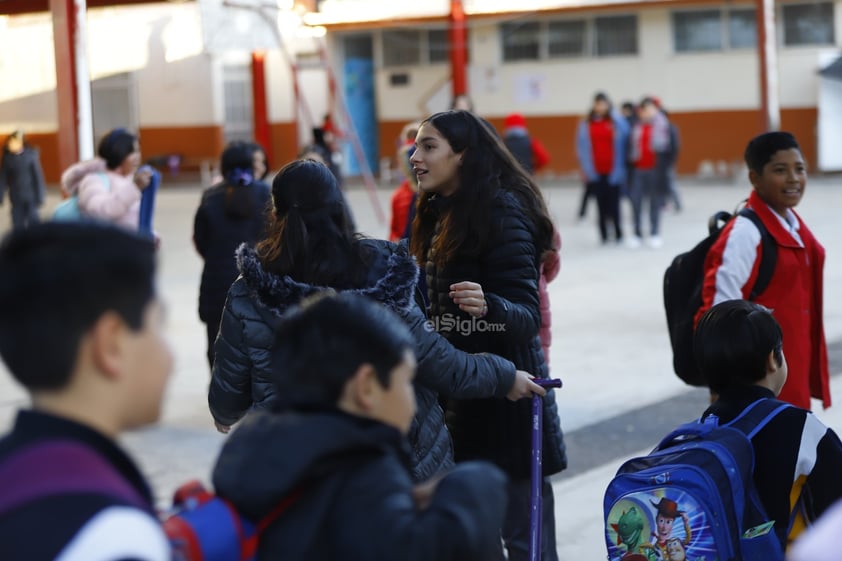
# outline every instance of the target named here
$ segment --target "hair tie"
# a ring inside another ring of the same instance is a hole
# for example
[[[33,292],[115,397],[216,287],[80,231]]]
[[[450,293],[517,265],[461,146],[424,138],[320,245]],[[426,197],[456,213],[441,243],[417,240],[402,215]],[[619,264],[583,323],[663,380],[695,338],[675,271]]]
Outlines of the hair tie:
[[[250,185],[254,180],[253,169],[235,168],[225,178],[228,183],[243,186]]]

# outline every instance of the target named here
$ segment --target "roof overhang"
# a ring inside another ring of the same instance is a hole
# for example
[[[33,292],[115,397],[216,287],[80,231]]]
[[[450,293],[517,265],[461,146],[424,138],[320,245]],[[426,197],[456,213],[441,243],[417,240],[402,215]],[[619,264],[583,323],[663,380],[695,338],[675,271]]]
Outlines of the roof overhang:
[[[17,15],[29,13],[50,12],[49,0],[2,0],[0,3],[0,15]],[[87,0],[86,4],[88,8],[97,8],[127,5],[147,4],[173,2],[185,2],[194,0]]]
[[[839,56],[832,62],[820,70],[819,74],[824,77],[833,80],[842,81],[842,56]]]

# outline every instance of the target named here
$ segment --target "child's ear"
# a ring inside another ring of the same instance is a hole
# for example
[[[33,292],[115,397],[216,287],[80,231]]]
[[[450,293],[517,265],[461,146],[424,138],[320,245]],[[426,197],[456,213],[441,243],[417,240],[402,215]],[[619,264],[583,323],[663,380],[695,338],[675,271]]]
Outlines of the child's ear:
[[[105,312],[96,322],[89,331],[88,336],[90,348],[90,359],[95,368],[106,377],[112,379],[119,378],[123,367],[125,338],[127,331],[127,326],[121,317],[113,312]]]
[[[351,396],[355,406],[366,412],[372,411],[378,405],[381,388],[374,367],[370,364],[366,363],[359,366],[351,380]]]
[[[751,169],[749,169],[748,176],[750,182],[752,186],[756,188],[757,185],[760,181],[760,174],[758,174],[755,170]]]
[[[775,373],[781,366],[775,355],[775,351],[774,350],[769,353],[767,357],[766,366],[766,371],[767,375]]]

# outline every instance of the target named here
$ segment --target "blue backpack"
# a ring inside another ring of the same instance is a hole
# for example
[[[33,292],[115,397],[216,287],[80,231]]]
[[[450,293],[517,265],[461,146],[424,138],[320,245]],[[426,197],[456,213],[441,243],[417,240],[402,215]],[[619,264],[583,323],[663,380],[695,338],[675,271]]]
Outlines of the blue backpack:
[[[774,400],[762,399],[750,404],[734,421],[720,426],[715,416],[682,425],[666,436],[649,455],[631,459],[624,463],[608,486],[604,497],[605,534],[609,561],[657,561],[671,559],[718,561],[780,561],[784,559],[783,546],[759,499],[753,480],[754,456],[751,438],[783,410],[792,406]]]
[[[83,220],[83,216],[79,207],[78,192],[77,192],[57,205],[53,214],[53,220],[57,221],[70,222]],[[100,176],[106,187],[110,192],[110,181],[106,172],[99,172],[96,174]]]

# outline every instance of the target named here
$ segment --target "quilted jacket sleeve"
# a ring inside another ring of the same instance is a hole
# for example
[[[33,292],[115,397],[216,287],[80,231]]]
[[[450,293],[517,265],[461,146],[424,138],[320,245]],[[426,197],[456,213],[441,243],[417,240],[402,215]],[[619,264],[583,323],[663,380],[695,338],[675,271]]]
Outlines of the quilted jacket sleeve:
[[[416,343],[415,350],[418,363],[416,382],[432,389],[444,396],[463,399],[493,397],[504,397],[514,384],[515,368],[513,363],[496,355],[490,354],[470,354],[459,350],[433,329],[420,308],[416,304],[404,317],[414,337]]]
[[[244,335],[244,318],[237,311],[237,301],[248,297],[240,279],[232,287],[227,298],[220,325],[220,330],[214,347],[215,356],[208,398],[210,411],[216,421],[229,426],[235,423],[248,411],[252,404],[252,375],[253,365],[246,351],[247,347]]]

